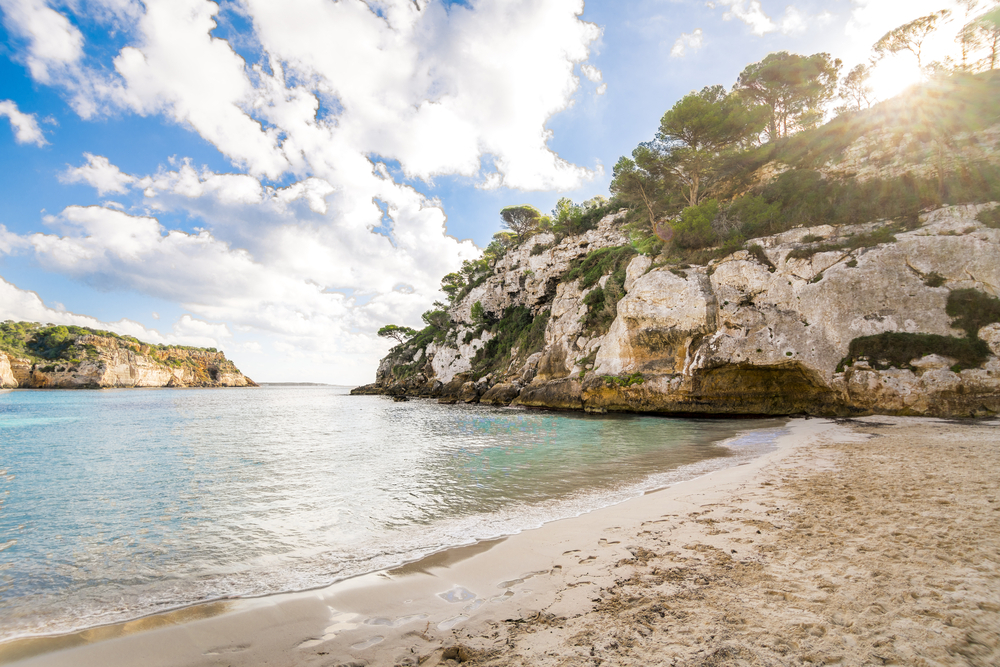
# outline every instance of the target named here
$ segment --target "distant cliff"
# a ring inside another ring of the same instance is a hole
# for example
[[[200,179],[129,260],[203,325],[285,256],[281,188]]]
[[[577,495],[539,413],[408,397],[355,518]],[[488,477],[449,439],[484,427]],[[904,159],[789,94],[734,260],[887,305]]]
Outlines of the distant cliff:
[[[99,388],[164,387],[235,387],[258,386],[220,352],[210,349],[149,345],[132,338],[80,327],[44,326],[35,323],[9,322],[0,323],[0,388]]]

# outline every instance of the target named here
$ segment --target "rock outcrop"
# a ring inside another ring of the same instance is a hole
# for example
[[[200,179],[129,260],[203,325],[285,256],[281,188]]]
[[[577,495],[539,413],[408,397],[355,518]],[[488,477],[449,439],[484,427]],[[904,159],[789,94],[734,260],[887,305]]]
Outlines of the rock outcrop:
[[[223,353],[195,348],[178,348],[149,346],[126,339],[94,335],[80,335],[73,340],[73,356],[68,359],[45,360],[31,359],[0,351],[0,388],[122,388],[157,387],[236,387],[257,386],[252,380],[243,375]]]
[[[990,352],[976,367],[963,367],[957,359],[932,351],[891,367],[878,358],[850,357],[851,342],[890,333],[927,335],[934,340],[952,341],[969,337],[946,311],[951,293],[968,289],[987,298],[1000,296],[1000,231],[977,221],[976,213],[995,204],[946,207],[922,214],[913,229],[887,228],[887,221],[840,227],[801,228],[753,241],[748,248],[701,266],[661,266],[645,255],[631,258],[609,328],[594,328],[588,315],[598,306],[587,294],[607,287],[608,276],[585,288],[582,279],[563,280],[571,266],[596,249],[622,246],[626,241],[614,215],[605,218],[597,229],[532,254],[532,246],[554,241],[542,234],[507,255],[489,278],[448,310],[455,327],[449,336],[416,349],[402,344],[383,360],[374,383],[355,392],[436,396],[443,400],[595,411],[630,411],[669,414],[808,414],[839,415],[879,413],[950,416],[995,414],[1000,411],[1000,322],[989,322],[975,333]],[[510,348],[508,363],[482,374],[482,357],[496,333],[472,316],[476,302],[494,321],[517,306],[545,319],[544,339],[534,349]]]

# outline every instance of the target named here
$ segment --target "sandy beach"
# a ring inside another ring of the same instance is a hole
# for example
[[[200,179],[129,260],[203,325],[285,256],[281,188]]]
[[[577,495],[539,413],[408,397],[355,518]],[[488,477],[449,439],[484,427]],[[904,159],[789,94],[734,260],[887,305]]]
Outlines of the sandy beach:
[[[215,603],[66,636],[0,644],[0,662],[27,666],[346,665],[742,665],[997,665],[1000,656],[1000,422],[872,417],[854,420],[793,420],[776,451],[745,465],[723,470],[605,509],[498,540],[446,551],[397,569],[355,578],[318,591]]]

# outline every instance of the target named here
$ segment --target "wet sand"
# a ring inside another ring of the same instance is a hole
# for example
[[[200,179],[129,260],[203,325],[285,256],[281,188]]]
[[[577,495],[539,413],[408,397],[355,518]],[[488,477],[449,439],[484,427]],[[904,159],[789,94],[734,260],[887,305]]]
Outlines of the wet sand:
[[[795,420],[774,454],[608,508],[502,539],[443,552],[400,568],[353,579],[319,591],[221,603],[60,638],[0,644],[0,662],[42,666],[137,665],[488,665],[492,666],[663,665],[1000,665],[1000,423],[876,417],[837,423],[824,420]]]

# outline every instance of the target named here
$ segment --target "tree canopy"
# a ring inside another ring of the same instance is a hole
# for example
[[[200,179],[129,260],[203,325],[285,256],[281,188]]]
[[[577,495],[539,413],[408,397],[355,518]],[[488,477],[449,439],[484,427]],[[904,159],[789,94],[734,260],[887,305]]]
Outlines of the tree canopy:
[[[417,331],[411,328],[403,326],[399,326],[394,324],[387,324],[378,330],[377,335],[382,337],[395,339],[398,343],[402,343],[416,335]]]
[[[922,47],[928,36],[938,28],[938,22],[947,18],[951,14],[950,10],[941,10],[916,19],[889,31],[873,45],[873,50],[879,60],[889,54],[895,55],[903,51],[910,51],[916,58],[919,69],[923,70],[922,53]]]
[[[687,191],[685,197],[689,206],[695,206],[710,190],[716,179],[719,154],[760,134],[766,121],[763,107],[747,104],[736,94],[728,94],[721,85],[707,87],[697,93],[690,93],[679,101],[662,117],[657,138],[669,146],[667,165]]]
[[[748,99],[767,108],[768,116],[766,127],[770,141],[781,138],[796,130],[816,126],[823,120],[822,106],[835,95],[841,62],[826,53],[803,56],[782,51],[770,54],[759,62],[747,66],[739,76],[735,89]]]
[[[503,226],[508,229],[516,235],[518,243],[522,241],[537,229],[539,219],[542,218],[542,213],[534,207],[526,204],[505,207],[500,211],[500,215],[503,222]]]
[[[851,69],[841,82],[839,93],[840,98],[844,100],[845,104],[838,108],[838,112],[849,111],[858,111],[870,107],[874,99],[873,89],[868,84],[871,74],[871,68],[864,62]]]
[[[996,68],[1000,61],[1000,6],[983,14],[968,22],[960,31],[958,37],[962,47],[962,70],[990,70]],[[981,58],[974,57],[980,53],[984,53]]]
[[[621,157],[614,168],[610,191],[625,204],[640,208],[648,217],[651,231],[655,227],[656,221],[663,213],[663,203],[672,180],[663,150],[655,141],[647,144],[640,144],[632,153],[632,158]]]

